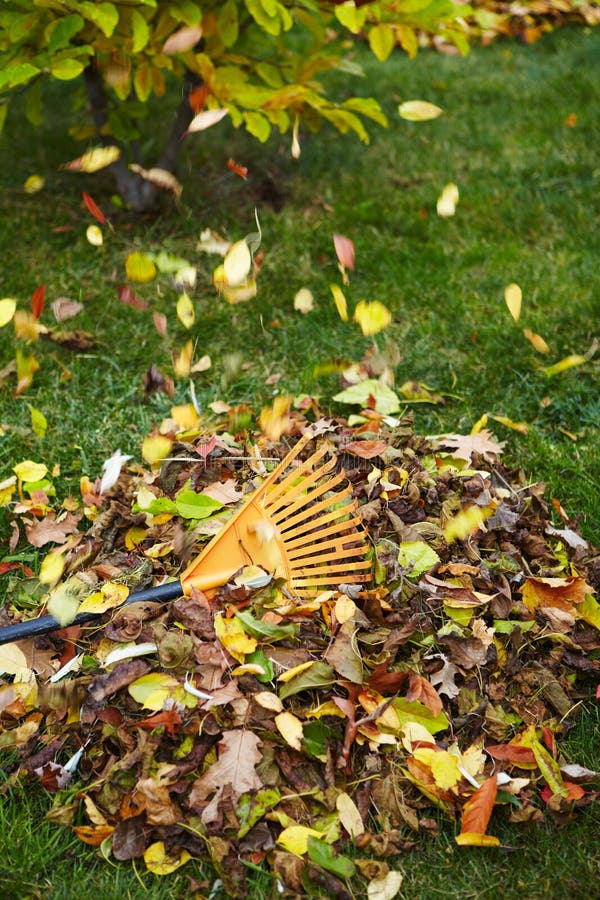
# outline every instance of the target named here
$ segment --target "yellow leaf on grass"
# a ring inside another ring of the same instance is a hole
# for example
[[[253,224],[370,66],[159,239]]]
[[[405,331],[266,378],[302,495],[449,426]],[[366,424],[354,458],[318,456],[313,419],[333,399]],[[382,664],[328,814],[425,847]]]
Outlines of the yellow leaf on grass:
[[[79,171],[88,173],[92,173],[100,170],[110,165],[118,160],[121,154],[120,149],[115,145],[109,145],[111,146],[94,148],[76,159],[67,164],[63,167],[71,171]]]
[[[387,327],[392,322],[392,315],[389,309],[382,303],[378,301],[372,301],[370,302],[362,300],[357,305],[354,314],[354,320],[359,324],[364,336],[370,336],[375,335]]]
[[[184,849],[180,851],[178,855],[167,855],[164,842],[159,841],[150,845],[144,852],[144,860],[149,871],[156,875],[166,875],[170,874],[186,863],[191,857],[190,853]]]
[[[504,295],[506,304],[511,315],[515,322],[517,322],[520,316],[522,299],[522,291],[518,284],[512,283],[505,288]]]
[[[367,896],[368,900],[394,900],[397,896],[403,880],[403,873],[397,870],[391,870],[381,877],[373,878],[369,883],[367,887]]]
[[[45,179],[41,176],[35,174],[28,177],[25,182],[23,186],[25,193],[30,194],[34,194],[38,192],[43,189],[45,183]]]
[[[3,327],[11,321],[14,315],[16,308],[16,300],[9,298],[0,299],[0,328]]]
[[[533,332],[528,328],[524,328],[523,333],[525,337],[532,345],[537,352],[545,354],[550,353],[550,348],[544,339],[538,334]]]
[[[275,716],[274,722],[277,728],[280,733],[291,747],[299,751],[302,749],[303,726],[301,721],[296,716],[289,712],[285,711]]]
[[[313,310],[314,306],[314,298],[312,292],[306,288],[301,288],[295,295],[293,303],[294,309],[304,314],[307,314]]]
[[[99,614],[121,605],[126,599],[129,593],[129,589],[124,585],[108,581],[101,586],[100,591],[95,592],[85,599],[81,604],[79,608],[80,613],[86,612]]]
[[[465,832],[456,835],[455,839],[457,844],[461,846],[495,847],[500,846],[500,840],[496,837],[491,835]]]
[[[40,568],[39,579],[40,583],[47,585],[51,585],[57,583],[63,574],[65,566],[65,559],[63,554],[57,553],[49,553],[43,560]]]
[[[44,437],[48,427],[48,423],[46,418],[43,413],[29,404],[28,405],[33,433],[38,437]]]
[[[142,458],[151,465],[153,465],[168,456],[172,446],[172,441],[168,437],[158,434],[153,434],[145,438],[142,444]]]
[[[194,324],[195,318],[195,313],[193,304],[187,293],[184,293],[179,296],[176,307],[177,317],[187,330]]]
[[[103,234],[101,229],[96,225],[91,224],[86,230],[86,237],[89,243],[94,246],[102,246],[103,242]]]
[[[418,122],[427,121],[438,118],[444,111],[438,106],[427,101],[416,100],[406,101],[398,106],[398,112],[400,117],[406,120]]]
[[[128,691],[133,699],[147,709],[158,710],[162,709],[164,702],[179,685],[179,681],[173,676],[163,672],[152,672],[137,679],[128,685]]]
[[[459,200],[459,191],[457,185],[453,183],[447,183],[437,201],[436,209],[439,217],[450,217],[454,215],[456,210],[456,206]]]
[[[583,364],[588,361],[589,357],[576,354],[572,354],[564,358],[557,363],[543,369],[543,370],[547,377],[552,377],[569,369]]]
[[[520,433],[525,435],[528,434],[528,427],[527,423],[523,422],[515,422],[508,418],[504,416],[492,415],[491,418],[507,427],[519,432]]]
[[[332,284],[330,288],[339,316],[343,322],[347,322],[348,318],[347,301],[344,294],[338,285]]]
[[[257,646],[257,640],[247,635],[240,621],[236,618],[227,619],[220,613],[215,617],[214,624],[215,630],[217,637],[222,645],[227,651],[232,656],[241,663],[244,662],[246,655],[253,653]]]
[[[277,843],[289,852],[301,857],[307,852],[308,846],[308,840],[311,836],[319,839],[323,839],[324,835],[320,832],[314,829],[299,825],[292,825],[282,831],[277,839]]]
[[[41,463],[37,463],[30,460],[26,460],[13,466],[13,470],[21,482],[37,482],[44,478],[48,472],[47,466]]]
[[[133,252],[127,256],[125,263],[127,278],[131,281],[141,283],[152,281],[156,275],[156,267],[154,262],[145,254],[138,252]]]
[[[443,531],[443,536],[448,544],[456,540],[462,540],[466,538],[477,531],[483,523],[491,514],[492,509],[482,508],[473,504],[461,510],[445,524]]]
[[[336,808],[342,825],[352,839],[353,838],[363,834],[365,830],[363,821],[359,811],[356,805],[350,796],[346,792],[341,792],[336,799]]]
[[[470,434],[475,434],[479,433],[487,426],[488,422],[488,413],[486,412],[477,420],[470,430]]]

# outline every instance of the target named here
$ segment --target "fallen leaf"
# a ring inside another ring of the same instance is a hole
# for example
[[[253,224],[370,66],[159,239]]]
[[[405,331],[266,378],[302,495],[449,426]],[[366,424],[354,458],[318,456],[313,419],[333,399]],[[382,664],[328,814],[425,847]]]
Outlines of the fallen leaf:
[[[312,311],[314,307],[314,298],[312,292],[306,288],[301,288],[296,294],[294,298],[293,305],[295,310],[306,314]]]
[[[550,348],[544,339],[540,335],[533,332],[528,328],[524,328],[523,333],[525,337],[532,345],[537,352],[544,354],[550,353]]]
[[[360,813],[356,805],[350,796],[347,793],[343,792],[336,797],[336,808],[342,825],[352,840],[365,832],[364,824]]]
[[[155,875],[167,875],[171,874],[192,858],[190,854],[187,850],[183,849],[179,853],[167,854],[164,841],[158,841],[146,848],[143,854],[147,869]],[[110,828],[110,834],[115,829]]]
[[[293,825],[283,829],[277,839],[277,844],[283,847],[289,852],[301,857],[308,852],[308,841],[311,836],[317,839],[323,839],[324,835],[315,829],[300,825]]]
[[[438,216],[444,218],[454,216],[459,199],[459,191],[457,185],[453,183],[447,183],[438,199],[436,208]]]
[[[487,778],[479,788],[473,794],[466,803],[463,809],[461,825],[461,834],[474,834],[485,835],[497,794],[497,774]]]
[[[274,722],[278,730],[288,744],[299,752],[302,748],[303,727],[302,723],[297,717],[290,712],[285,711],[275,716]]]
[[[509,311],[514,321],[517,322],[520,316],[522,299],[522,291],[518,284],[512,283],[505,288],[504,295],[505,301]]]
[[[390,870],[385,875],[372,879],[367,886],[367,894],[368,900],[393,900],[399,893],[403,879],[403,873],[397,870]]]
[[[577,354],[573,354],[564,358],[560,361],[548,367],[545,367],[543,370],[547,377],[552,377],[565,371],[571,368],[579,366],[585,363],[589,360],[589,356],[584,356]]]
[[[440,445],[451,449],[454,455],[471,463],[473,454],[476,453],[486,457],[487,454],[498,455],[502,452],[503,444],[496,441],[494,436],[488,429],[483,429],[475,433],[467,435],[455,434],[447,434],[437,439]]]

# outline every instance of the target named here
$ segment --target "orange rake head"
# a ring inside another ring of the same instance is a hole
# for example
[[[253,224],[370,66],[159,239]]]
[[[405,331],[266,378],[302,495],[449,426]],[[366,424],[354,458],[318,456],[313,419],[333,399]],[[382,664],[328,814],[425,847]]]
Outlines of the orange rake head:
[[[241,567],[253,565],[261,566],[276,577],[284,578],[291,593],[299,597],[308,597],[343,583],[359,583],[368,579],[371,565],[366,559],[368,545],[364,531],[356,529],[360,522],[355,500],[350,500],[351,486],[342,484],[345,480],[344,472],[330,475],[336,464],[335,456],[322,463],[329,447],[323,445],[304,461],[298,461],[298,454],[314,436],[308,432],[303,437],[187,568],[181,578],[181,586],[187,596],[194,587],[209,593],[226,583]]]

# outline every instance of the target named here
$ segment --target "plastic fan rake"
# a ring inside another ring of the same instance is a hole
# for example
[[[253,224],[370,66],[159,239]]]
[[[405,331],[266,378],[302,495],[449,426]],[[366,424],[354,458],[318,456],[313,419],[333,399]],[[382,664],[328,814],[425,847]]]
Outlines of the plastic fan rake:
[[[355,584],[368,581],[371,564],[366,558],[369,547],[365,532],[361,529],[356,500],[350,500],[352,490],[343,473],[331,474],[336,465],[335,455],[326,460],[328,445],[321,446],[304,461],[298,461],[299,454],[314,435],[308,431],[184,571],[180,580],[132,593],[127,597],[126,604],[144,601],[166,601],[190,595],[194,588],[202,590],[210,597],[240,569],[247,566],[260,566],[275,577],[284,579],[292,596],[306,598],[341,584]],[[51,632],[64,627],[50,615],[0,628],[0,644]],[[71,624],[81,624],[99,619],[97,614],[84,613],[77,615]]]

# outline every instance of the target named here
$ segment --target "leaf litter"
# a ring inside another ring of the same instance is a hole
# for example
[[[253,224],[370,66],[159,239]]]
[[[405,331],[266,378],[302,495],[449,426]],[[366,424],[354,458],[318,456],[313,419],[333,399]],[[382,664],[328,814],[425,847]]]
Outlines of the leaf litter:
[[[39,781],[54,797],[51,817],[119,861],[142,859],[155,874],[166,875],[195,860],[211,860],[229,896],[245,897],[248,872],[257,866],[273,876],[282,891],[347,897],[361,884],[370,896],[395,896],[403,878],[396,859],[438,829],[432,808],[456,823],[456,841],[460,846],[496,847],[497,805],[510,808],[510,822],[565,822],[597,797],[597,775],[564,758],[558,740],[573,725],[578,708],[598,682],[600,555],[568,522],[551,519],[561,505],[544,500],[544,485],[526,483],[522,472],[506,468],[492,432],[424,438],[414,433],[410,415],[390,425],[373,409],[357,428],[342,419],[319,419],[303,455],[327,441],[353,489],[372,548],[372,577],[300,600],[261,567],[245,567],[210,599],[199,590],[166,605],[154,601],[118,606],[130,590],[173,579],[267,471],[308,427],[308,420],[286,403],[280,428],[232,437],[225,418],[221,434],[190,428],[145,439],[144,466],[117,452],[107,461],[102,479],[82,479],[80,499],[55,500],[47,468],[30,460],[2,495],[14,521],[12,547],[52,544],[63,580],[50,589],[23,566],[0,563],[6,603],[0,614],[1,624],[37,616],[47,604],[76,611],[82,602],[103,613],[96,623],[0,647],[0,749],[9,750],[6,789]],[[20,498],[8,507],[17,486]]]

